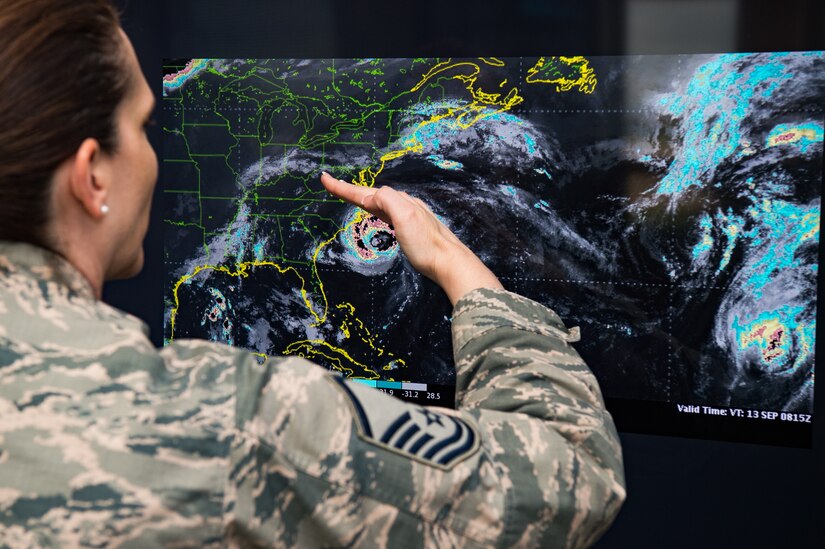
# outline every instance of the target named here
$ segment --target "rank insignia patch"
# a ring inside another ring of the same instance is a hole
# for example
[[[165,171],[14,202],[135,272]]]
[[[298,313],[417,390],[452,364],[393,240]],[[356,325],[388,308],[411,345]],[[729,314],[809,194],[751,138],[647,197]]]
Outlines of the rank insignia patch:
[[[479,444],[479,437],[476,429],[465,421],[442,412],[414,405],[393,398],[379,399],[374,398],[374,389],[355,383],[349,383],[340,378],[336,378],[355,410],[361,438],[394,452],[412,457],[419,461],[443,468],[449,468],[477,451]]]

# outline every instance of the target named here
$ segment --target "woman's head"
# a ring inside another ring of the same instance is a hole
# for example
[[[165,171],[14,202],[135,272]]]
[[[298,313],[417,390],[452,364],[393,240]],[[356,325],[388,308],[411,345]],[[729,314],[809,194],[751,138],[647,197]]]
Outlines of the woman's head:
[[[128,40],[120,28],[118,15],[108,0],[4,0],[0,5],[0,239],[28,242],[62,252],[78,243],[61,241],[72,231],[57,230],[54,222],[77,205],[88,211],[90,225],[84,226],[84,235],[100,225],[115,239],[112,255],[136,257],[110,257],[117,265],[102,265],[105,279],[133,274],[143,259],[140,245],[148,218],[148,205],[156,173],[156,159],[142,131],[154,101]],[[88,176],[92,195],[102,188],[103,193],[84,197],[74,178]],[[74,181],[74,185],[60,195],[60,177]],[[62,220],[74,226],[87,221],[75,215]],[[86,154],[87,172],[75,165],[78,157]],[[112,214],[99,215],[100,201],[104,201]]]

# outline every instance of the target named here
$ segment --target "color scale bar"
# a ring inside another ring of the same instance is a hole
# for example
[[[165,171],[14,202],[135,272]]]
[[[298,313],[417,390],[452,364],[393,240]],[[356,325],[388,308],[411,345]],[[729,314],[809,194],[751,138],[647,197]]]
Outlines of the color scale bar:
[[[397,382],[377,380],[353,379],[352,380],[375,388],[423,391],[427,391],[427,385],[419,383]]]

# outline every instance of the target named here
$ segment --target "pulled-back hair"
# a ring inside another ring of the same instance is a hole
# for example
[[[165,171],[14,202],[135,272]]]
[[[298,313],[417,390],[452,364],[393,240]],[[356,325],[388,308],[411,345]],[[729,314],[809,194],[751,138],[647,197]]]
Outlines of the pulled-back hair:
[[[0,5],[0,239],[28,242],[50,248],[47,230],[52,176],[59,165],[74,154],[85,138],[96,138],[104,152],[114,152],[117,147],[116,112],[129,87],[129,75],[122,41],[119,37],[119,15],[108,0],[1,0]]]

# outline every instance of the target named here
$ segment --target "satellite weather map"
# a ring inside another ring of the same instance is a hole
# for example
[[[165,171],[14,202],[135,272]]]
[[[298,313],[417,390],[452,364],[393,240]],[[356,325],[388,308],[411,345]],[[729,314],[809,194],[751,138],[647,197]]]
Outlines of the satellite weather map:
[[[646,432],[645,422],[659,423],[654,432],[722,437],[751,428],[754,442],[769,428],[803,446],[812,422],[825,84],[824,52],[601,57],[338,59],[186,59],[165,61],[163,85],[164,299],[164,341],[199,337],[250,349],[262,362],[274,355],[298,355],[401,398],[426,404],[455,405],[449,303],[442,291],[408,265],[388,224],[327,194],[318,181],[321,170],[363,186],[389,185],[422,199],[500,278],[505,287],[555,309],[569,326],[581,327],[581,342],[573,344],[595,373],[620,427]],[[638,413],[622,423],[622,406],[630,403]]]

